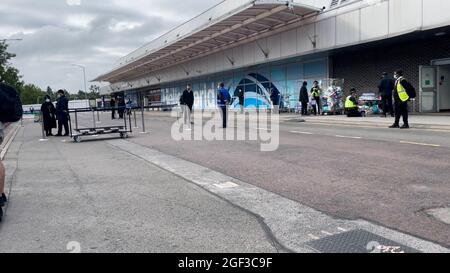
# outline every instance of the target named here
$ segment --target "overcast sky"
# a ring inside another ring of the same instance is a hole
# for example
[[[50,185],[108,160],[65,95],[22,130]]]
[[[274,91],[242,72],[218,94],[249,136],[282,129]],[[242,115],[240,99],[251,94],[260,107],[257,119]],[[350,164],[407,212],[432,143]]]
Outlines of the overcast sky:
[[[27,83],[34,83],[44,89],[50,85],[54,90],[63,88],[73,92],[84,89],[82,70],[70,64],[77,64],[87,66],[87,80],[93,79],[97,76],[110,70],[118,59],[150,41],[174,27],[186,21],[212,6],[222,1],[219,0],[71,0],[0,0],[0,39],[13,38],[22,38],[21,42],[10,42],[10,51],[17,54],[17,58],[12,62],[20,71]]]

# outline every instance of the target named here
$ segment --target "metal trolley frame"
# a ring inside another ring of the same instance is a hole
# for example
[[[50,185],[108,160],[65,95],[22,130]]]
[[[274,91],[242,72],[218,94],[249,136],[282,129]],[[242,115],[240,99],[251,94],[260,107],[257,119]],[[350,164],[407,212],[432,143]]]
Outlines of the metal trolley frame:
[[[124,125],[118,125],[97,127],[95,113],[99,111],[112,111],[113,108],[100,108],[102,109],[94,108],[85,108],[81,109],[71,109],[69,112],[69,122],[71,137],[75,142],[79,143],[82,141],[82,137],[112,134],[119,134],[120,138],[128,138],[132,132],[131,119],[131,115],[126,115],[124,118]],[[79,128],[78,119],[78,113],[88,113],[91,112],[93,116],[93,127],[87,128]],[[73,130],[72,123],[72,119],[70,114],[74,114],[75,120],[75,127]],[[116,108],[113,110],[118,110]]]

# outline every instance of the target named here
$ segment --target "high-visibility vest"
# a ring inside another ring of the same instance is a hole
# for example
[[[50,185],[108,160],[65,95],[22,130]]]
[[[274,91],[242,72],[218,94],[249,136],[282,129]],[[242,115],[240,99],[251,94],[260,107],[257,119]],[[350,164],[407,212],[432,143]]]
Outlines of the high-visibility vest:
[[[312,96],[315,97],[320,97],[320,89],[317,87],[313,87],[312,92]]]
[[[404,78],[399,78],[397,81],[396,85],[396,89],[399,97],[402,102],[405,102],[409,100],[410,98],[406,90],[401,83],[401,82],[403,79]]]
[[[345,108],[348,109],[352,109],[357,108],[357,106],[351,99],[352,96],[348,96],[345,102]]]

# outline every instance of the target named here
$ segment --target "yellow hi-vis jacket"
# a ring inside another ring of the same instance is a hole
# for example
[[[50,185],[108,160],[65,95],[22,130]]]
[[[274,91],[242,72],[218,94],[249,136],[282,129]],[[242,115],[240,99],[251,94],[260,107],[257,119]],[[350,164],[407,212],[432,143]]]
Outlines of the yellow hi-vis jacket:
[[[345,102],[345,109],[353,109],[359,107],[351,100],[352,96],[348,96]]]
[[[396,92],[397,92],[399,97],[402,102],[405,102],[409,100],[410,98],[406,90],[401,83],[403,79],[405,78],[401,77],[397,80],[396,85]]]
[[[318,87],[313,87],[312,90],[312,94],[311,92],[312,97],[317,98],[315,97],[320,97],[321,93],[320,92],[320,88]]]

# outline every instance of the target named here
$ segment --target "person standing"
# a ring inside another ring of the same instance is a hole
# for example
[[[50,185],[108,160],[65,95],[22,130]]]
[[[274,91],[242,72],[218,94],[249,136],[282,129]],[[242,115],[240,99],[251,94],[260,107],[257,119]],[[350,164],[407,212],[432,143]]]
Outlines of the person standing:
[[[226,89],[224,84],[223,82],[219,84],[218,89],[217,102],[222,114],[223,127],[222,128],[226,129],[227,127],[228,106],[231,100],[231,97],[229,93],[229,90]]]
[[[384,72],[382,76],[382,79],[378,87],[379,89],[379,93],[381,97],[382,100],[383,112],[384,117],[386,117],[389,112],[393,118],[394,117],[393,104],[393,91],[395,87],[395,81],[389,77],[388,78],[388,73]]]
[[[132,113],[133,103],[131,99],[132,98],[128,98],[126,105],[127,115],[130,116],[131,116]]]
[[[119,118],[122,119],[124,118],[124,114],[126,109],[126,104],[124,98],[123,99],[120,95],[118,98],[118,108]]]
[[[308,109],[309,97],[307,87],[308,82],[304,81],[300,90],[299,100],[302,108],[301,111],[302,116],[304,116],[308,114]]]
[[[58,99],[57,100],[56,111],[56,115],[58,122],[58,133],[56,136],[62,136],[62,130],[64,126],[64,132],[65,132],[64,136],[69,136],[69,124],[68,126],[69,119],[69,115],[68,100],[65,95],[65,93],[62,89],[57,92]]]
[[[274,113],[280,114],[279,113],[280,105],[280,101],[281,95],[278,89],[276,88],[272,88],[270,99],[271,99],[273,106]]]
[[[242,88],[240,88],[238,94],[239,103],[241,112],[242,115],[244,112],[244,108],[245,98],[245,94]]]
[[[112,120],[116,119],[115,115],[116,113],[116,101],[114,97],[111,97],[110,106],[112,110],[111,115]]]
[[[180,100],[181,102],[182,100],[184,107],[183,111],[184,119],[184,123],[185,125],[189,125],[193,124],[192,118],[192,114],[194,102],[195,101],[194,94],[192,88],[192,87],[189,83],[184,91]]]
[[[395,128],[408,129],[410,128],[409,124],[408,115],[408,103],[411,98],[410,94],[415,93],[415,89],[403,76],[403,70],[397,70],[394,75],[395,81],[396,79],[393,95],[394,95],[395,115],[395,123],[389,128]],[[404,124],[400,127],[399,123],[402,116]]]
[[[321,114],[320,104],[321,106],[320,100],[321,94],[321,90],[319,86],[319,82],[318,81],[314,81],[313,88],[312,86],[311,93],[312,99],[316,101],[315,102],[314,113],[316,116]]]
[[[49,136],[53,136],[52,131],[52,129],[57,127],[56,124],[56,111],[55,107],[51,101],[50,96],[47,95],[45,98],[45,102],[42,104],[41,109],[43,119],[44,127],[45,132],[47,137]]]

